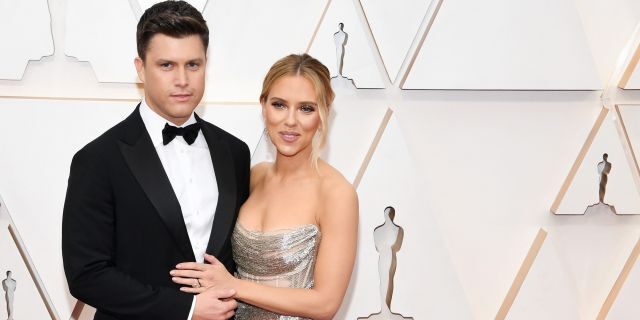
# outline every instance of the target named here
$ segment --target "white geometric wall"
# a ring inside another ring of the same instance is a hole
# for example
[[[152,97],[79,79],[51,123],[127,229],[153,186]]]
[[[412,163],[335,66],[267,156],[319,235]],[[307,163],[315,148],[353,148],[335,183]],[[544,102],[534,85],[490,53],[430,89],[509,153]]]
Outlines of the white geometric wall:
[[[348,34],[343,73],[361,89],[338,90],[326,159],[357,185],[361,208],[358,258],[347,297],[335,319],[353,319],[378,311],[377,254],[373,248],[372,228],[381,224],[384,207],[395,206],[398,224],[406,230],[398,261],[392,310],[417,319],[494,319],[505,306],[508,319],[597,319],[608,297],[615,296],[606,319],[640,319],[635,298],[640,290],[636,262],[621,288],[614,287],[640,236],[640,216],[598,212],[586,215],[553,215],[550,210],[579,156],[602,109],[604,93],[610,111],[558,205],[584,209],[597,194],[592,179],[600,149],[617,150],[606,199],[618,209],[632,203],[620,214],[637,213],[633,206],[640,194],[630,150],[640,159],[640,91],[617,89],[624,71],[630,76],[625,88],[640,88],[632,84],[639,71],[631,67],[640,42],[640,6],[635,0],[411,1],[402,2],[365,0],[191,1],[202,10],[211,30],[206,96],[198,112],[205,118],[243,139],[255,151],[253,162],[268,158],[268,142],[262,138],[262,120],[258,98],[263,75],[274,61],[289,53],[306,51],[322,60],[336,75],[334,34],[340,21]],[[69,319],[76,302],[66,287],[60,251],[61,217],[70,159],[77,150],[131,112],[143,93],[134,72],[136,14],[156,1],[57,0],[50,1],[0,1],[0,44],[16,50],[0,50],[0,163],[0,191],[59,319]],[[5,227],[0,230],[0,274],[12,267],[23,296],[16,298],[16,309],[35,313],[21,318],[44,319],[47,311]],[[514,281],[541,226],[549,233],[525,278]],[[621,135],[613,106],[618,104],[628,139]],[[521,287],[510,305],[505,298],[514,285]],[[6,18],[27,15],[32,23]],[[5,315],[4,305],[0,304],[0,319]]]
[[[444,1],[417,59],[413,67],[421,71],[410,74],[403,88],[408,89],[548,90],[596,90],[602,88],[592,56],[573,0],[515,1],[503,0],[469,1]]]
[[[0,39],[4,44],[0,57],[2,61],[2,68],[0,68],[0,79],[21,80],[27,64],[30,60],[39,60],[43,57],[53,54],[54,49],[48,3],[44,0],[25,0],[18,3],[10,0],[2,0],[0,3],[0,24],[3,26],[0,29]]]

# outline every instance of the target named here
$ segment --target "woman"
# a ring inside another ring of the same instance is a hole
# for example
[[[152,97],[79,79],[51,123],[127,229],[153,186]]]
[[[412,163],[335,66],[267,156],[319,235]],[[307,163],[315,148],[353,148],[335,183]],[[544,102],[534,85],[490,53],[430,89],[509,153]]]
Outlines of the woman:
[[[327,136],[329,108],[334,98],[328,69],[317,60],[306,54],[287,56],[274,64],[265,77],[260,98],[266,131],[277,152],[275,163],[260,163],[251,169],[251,195],[241,208],[232,238],[233,255],[238,269],[235,279],[212,255],[204,257],[212,264],[182,263],[173,272],[175,282],[186,285],[181,290],[198,294],[210,287],[234,288],[239,303],[235,319],[331,319],[341,304],[352,272],[356,250],[358,214],[358,201],[354,188],[339,172],[318,157]],[[198,280],[201,288],[191,288],[194,278]]]

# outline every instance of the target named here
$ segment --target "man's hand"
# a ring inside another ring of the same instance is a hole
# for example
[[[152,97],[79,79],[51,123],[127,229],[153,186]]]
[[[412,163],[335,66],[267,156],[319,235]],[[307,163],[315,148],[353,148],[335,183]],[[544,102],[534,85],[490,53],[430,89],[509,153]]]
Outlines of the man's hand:
[[[234,289],[227,289],[217,288],[213,287],[201,293],[196,296],[196,302],[192,318],[192,320],[225,320],[230,318],[235,314],[235,310],[237,307],[237,301],[232,297],[236,294]]]

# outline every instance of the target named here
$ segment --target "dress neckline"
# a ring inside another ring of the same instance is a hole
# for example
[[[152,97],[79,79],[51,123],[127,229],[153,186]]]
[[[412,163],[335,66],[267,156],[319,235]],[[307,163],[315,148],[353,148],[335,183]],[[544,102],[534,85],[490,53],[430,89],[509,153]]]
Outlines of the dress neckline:
[[[276,229],[267,231],[252,230],[245,227],[239,222],[236,222],[236,227],[238,227],[244,231],[250,233],[254,234],[267,235],[276,235],[294,231],[302,230],[307,228],[314,229],[319,232],[319,227],[315,224],[309,223],[296,226],[289,228]]]

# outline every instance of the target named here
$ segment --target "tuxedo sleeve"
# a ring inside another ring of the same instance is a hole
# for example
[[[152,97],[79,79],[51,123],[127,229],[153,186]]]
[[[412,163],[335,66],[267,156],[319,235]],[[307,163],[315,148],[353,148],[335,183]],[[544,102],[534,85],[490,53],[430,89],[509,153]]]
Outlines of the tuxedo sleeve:
[[[238,205],[239,209],[247,199],[249,195],[250,189],[250,178],[251,172],[250,174],[251,168],[250,170],[251,163],[250,152],[248,146],[243,142],[242,155],[242,159],[244,160],[240,163],[243,163],[241,179],[240,188],[239,192],[241,201]]]
[[[84,149],[75,155],[72,161],[62,221],[62,250],[65,273],[71,294],[78,299],[117,319],[128,320],[154,319],[161,320],[187,319],[193,300],[193,295],[166,287],[157,287],[142,283],[119,269],[114,264],[115,225],[114,202],[108,167],[99,155],[92,154]]]

